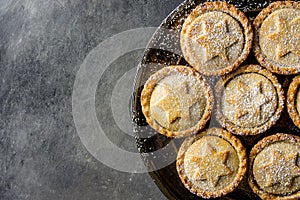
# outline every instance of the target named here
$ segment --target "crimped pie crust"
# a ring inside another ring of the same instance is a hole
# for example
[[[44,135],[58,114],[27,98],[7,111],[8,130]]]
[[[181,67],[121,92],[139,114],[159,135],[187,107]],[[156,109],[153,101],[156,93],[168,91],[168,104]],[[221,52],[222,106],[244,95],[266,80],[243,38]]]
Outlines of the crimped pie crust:
[[[253,50],[256,57],[260,64],[275,73],[288,75],[289,74],[296,74],[300,72],[300,24],[300,2],[288,1],[278,1],[271,4],[260,12],[255,19],[253,23],[254,33],[254,46]]]
[[[151,76],[147,81],[141,94],[141,104],[143,113],[149,125],[158,132],[169,137],[183,137],[189,135],[196,134],[199,130],[203,129],[210,117],[213,103],[213,93],[207,81],[195,70],[189,67],[183,66],[169,66],[160,70]]]
[[[278,133],[264,138],[255,145],[250,152],[249,161],[249,171],[248,182],[253,191],[263,199],[296,199],[300,198],[300,162],[298,158],[300,151],[300,137],[289,134]]]
[[[184,23],[181,31],[180,42],[181,47],[185,60],[194,68],[201,73],[208,76],[215,75],[223,75],[237,68],[247,57],[252,46],[253,33],[251,25],[244,13],[240,11],[233,6],[225,2],[206,2],[196,7],[187,18]]]
[[[300,109],[300,94],[299,90],[300,82],[300,75],[299,75],[294,78],[289,87],[287,94],[287,100],[286,105],[287,103],[287,109],[290,116],[295,125],[299,128],[300,128],[300,117],[299,113]]]
[[[185,186],[191,192],[203,198],[216,198],[227,194],[234,190],[239,184],[243,178],[246,171],[247,165],[246,151],[241,142],[234,136],[225,130],[220,128],[211,128],[202,132],[194,137],[190,137],[185,140],[181,146],[178,153],[176,165],[179,176],[182,182]]]
[[[276,77],[272,73],[258,65],[247,65],[241,67],[236,71],[220,78],[220,80],[216,83],[215,88],[217,104],[216,115],[217,120],[222,126],[224,128],[235,134],[242,135],[255,135],[264,132],[277,122],[284,107],[284,99],[283,90]]]

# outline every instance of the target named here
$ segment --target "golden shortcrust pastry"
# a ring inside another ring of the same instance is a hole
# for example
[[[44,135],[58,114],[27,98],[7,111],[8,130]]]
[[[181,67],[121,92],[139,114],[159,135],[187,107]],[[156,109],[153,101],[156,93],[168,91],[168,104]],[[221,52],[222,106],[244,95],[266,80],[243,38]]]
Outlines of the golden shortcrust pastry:
[[[215,87],[217,102],[216,118],[221,125],[232,133],[242,135],[255,135],[264,132],[277,122],[280,116],[284,106],[284,99],[283,90],[276,77],[272,73],[258,65],[247,65],[240,68],[236,71],[223,77],[217,82]]]
[[[191,66],[204,75],[222,75],[231,71],[239,66],[247,57],[250,51],[252,44],[253,35],[251,26],[246,16],[232,5],[225,2],[206,2],[195,8],[187,18],[184,23],[181,31],[180,42],[181,48],[185,59]]]
[[[300,72],[300,2],[288,1],[279,1],[270,4],[267,8],[263,9],[254,20],[253,24],[255,32],[254,47],[254,54],[261,65],[278,74],[296,74]]]
[[[289,87],[287,94],[287,109],[290,116],[295,125],[299,128],[300,128],[300,91],[299,93],[300,85],[300,75],[299,75],[294,78]]]
[[[287,134],[275,134],[267,137],[258,142],[251,150],[249,159],[250,165],[248,181],[251,189],[263,199],[296,199],[300,198],[300,159],[298,158],[300,153],[300,138],[296,136]]]
[[[213,103],[213,96],[211,88],[204,78],[195,70],[189,67],[183,66],[169,66],[160,70],[151,76],[147,81],[141,94],[141,104],[143,113],[149,125],[160,133],[170,137],[181,137],[196,133],[203,128],[210,117]]]
[[[190,137],[185,140],[181,146],[178,153],[176,165],[179,176],[182,182],[185,186],[191,192],[203,198],[213,198],[222,196],[234,190],[239,184],[243,178],[246,171],[247,165],[246,150],[238,139],[228,132],[220,128],[211,128],[206,130],[194,137]]]

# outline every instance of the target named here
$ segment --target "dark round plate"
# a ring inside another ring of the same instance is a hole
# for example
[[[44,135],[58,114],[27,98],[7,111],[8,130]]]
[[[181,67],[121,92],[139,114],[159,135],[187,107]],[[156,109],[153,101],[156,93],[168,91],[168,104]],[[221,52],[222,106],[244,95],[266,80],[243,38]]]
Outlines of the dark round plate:
[[[177,152],[184,139],[171,139],[155,132],[152,128],[148,126],[141,110],[140,99],[140,94],[147,79],[154,73],[165,66],[177,64],[189,66],[182,56],[179,41],[180,30],[185,19],[196,6],[207,1],[201,0],[187,0],[180,5],[166,18],[155,32],[146,49],[141,63],[137,71],[132,102],[132,112],[133,126],[136,137],[137,146],[148,170],[154,181],[167,198],[172,199],[201,199],[201,198],[189,192],[183,185],[178,177],[175,164]],[[243,136],[237,136],[242,142],[246,148],[248,153],[256,142],[266,136],[276,133],[281,133],[300,134],[299,129],[294,125],[285,109],[277,123],[265,133],[255,136],[241,137]],[[251,22],[262,8],[266,7],[271,1],[263,0],[255,0],[251,1],[239,0],[227,0],[226,2],[234,5],[248,16]],[[259,199],[251,190],[245,178],[236,190],[220,199]],[[282,76],[276,75],[279,81],[282,85],[286,93],[289,84],[293,76]],[[216,121],[213,113],[210,121],[206,127],[221,127]],[[251,52],[247,59],[243,64],[258,64]],[[206,77],[212,87],[212,89],[219,77]]]

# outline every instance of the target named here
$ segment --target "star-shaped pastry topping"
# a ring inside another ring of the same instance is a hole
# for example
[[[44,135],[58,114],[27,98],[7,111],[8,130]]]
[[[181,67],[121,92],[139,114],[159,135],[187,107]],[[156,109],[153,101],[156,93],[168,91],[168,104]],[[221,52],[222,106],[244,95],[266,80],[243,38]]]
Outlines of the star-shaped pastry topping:
[[[229,151],[218,152],[214,149],[211,146],[207,141],[204,145],[202,155],[200,156],[194,156],[191,158],[191,162],[195,163],[197,166],[193,176],[194,180],[208,181],[208,182],[212,187],[216,187],[221,177],[226,176],[232,173],[230,169],[225,165],[226,161],[229,154]]]
[[[185,80],[181,85],[177,86],[174,90],[177,94],[178,95],[180,95],[181,103],[181,118],[183,118],[188,120],[192,119],[189,117],[191,117],[190,108],[200,101],[200,96],[192,94],[189,90],[189,86],[187,82]]]
[[[215,24],[214,23],[204,22],[203,26],[204,34],[201,35],[196,38],[197,43],[201,46],[205,48],[206,58],[205,62],[206,62],[212,59],[217,56],[228,62],[227,51],[226,49],[238,41],[238,36],[229,32],[227,25],[227,20],[223,20]]]
[[[241,105],[243,101],[245,93],[249,90],[249,87],[240,81],[238,81],[237,84],[237,89],[235,93],[231,96],[230,97],[225,99],[227,102],[236,106],[236,109],[235,118],[238,119],[250,113],[248,109],[243,109],[242,105]]]
[[[277,43],[276,50],[276,55],[277,59],[279,59],[289,53],[292,53],[298,55],[296,56],[300,56],[300,49],[299,44],[300,46],[300,40],[299,36],[297,36],[298,32],[300,29],[300,17],[298,17],[292,20],[293,21],[288,21],[280,17],[278,17],[276,31],[267,36],[269,37],[268,38],[273,41]]]
[[[279,184],[283,185],[287,187],[291,187],[293,184],[293,179],[296,177],[300,176],[300,169],[297,165],[297,163],[298,153],[292,153],[286,157],[281,151],[277,150],[272,151],[272,156],[270,162],[260,167],[265,171],[266,175],[266,180],[264,188],[265,187],[270,187],[274,185]]]
[[[171,124],[176,121],[176,119],[180,118],[181,114],[180,108],[179,101],[176,95],[173,94],[171,90],[167,87],[164,88],[166,92],[165,95],[154,105],[162,109],[166,112],[166,117],[168,124]]]
[[[243,81],[238,81],[237,84],[237,89],[232,95],[225,99],[227,102],[235,106],[236,107],[235,111],[235,118],[238,119],[246,115],[251,115],[251,117],[254,117],[260,119],[261,118],[262,106],[270,102],[271,101],[270,97],[266,96],[263,92],[262,87],[262,81],[257,81],[259,82],[255,83],[254,87],[250,87],[242,82]]]
[[[189,93],[189,87],[186,81],[183,82],[183,83],[179,85],[172,89],[170,89],[170,86],[164,85],[165,90],[166,92],[164,96],[154,105],[158,107],[159,107],[165,111],[166,113],[167,122],[170,124],[174,123],[178,118],[187,119],[185,120],[190,120],[191,113],[190,112],[190,108],[198,102],[200,101],[200,97]]]

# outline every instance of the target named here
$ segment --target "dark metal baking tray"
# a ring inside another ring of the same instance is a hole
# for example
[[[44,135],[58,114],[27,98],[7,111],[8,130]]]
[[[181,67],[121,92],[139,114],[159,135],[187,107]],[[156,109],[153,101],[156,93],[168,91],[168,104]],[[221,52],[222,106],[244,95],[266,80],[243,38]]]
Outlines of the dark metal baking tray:
[[[177,152],[184,139],[171,139],[157,133],[147,124],[142,112],[140,101],[140,94],[147,79],[154,73],[165,66],[178,64],[189,66],[182,56],[179,41],[180,30],[185,19],[192,10],[198,5],[207,1],[199,0],[186,0],[170,13],[170,14],[160,25],[149,42],[143,56],[142,61],[137,70],[132,100],[132,113],[133,127],[136,137],[136,141],[138,149],[152,178],[157,185],[167,198],[172,199],[203,199],[187,191],[181,182],[177,174],[175,162]],[[285,108],[278,122],[265,133],[255,136],[246,136],[248,137],[237,136],[242,142],[246,148],[248,155],[254,144],[265,136],[277,133],[286,133],[299,135],[300,131],[292,122]],[[263,7],[268,6],[271,1],[261,0],[252,1],[240,0],[227,0],[226,2],[232,4],[245,13],[251,22]],[[247,182],[247,178],[244,178],[238,188],[229,194],[218,199],[260,199],[251,190]],[[288,76],[276,75],[279,81],[282,85],[286,94],[287,89],[293,76]],[[247,59],[243,64],[259,64],[251,52]],[[211,119],[206,127],[220,127],[213,113]],[[206,77],[212,88],[219,77]]]

